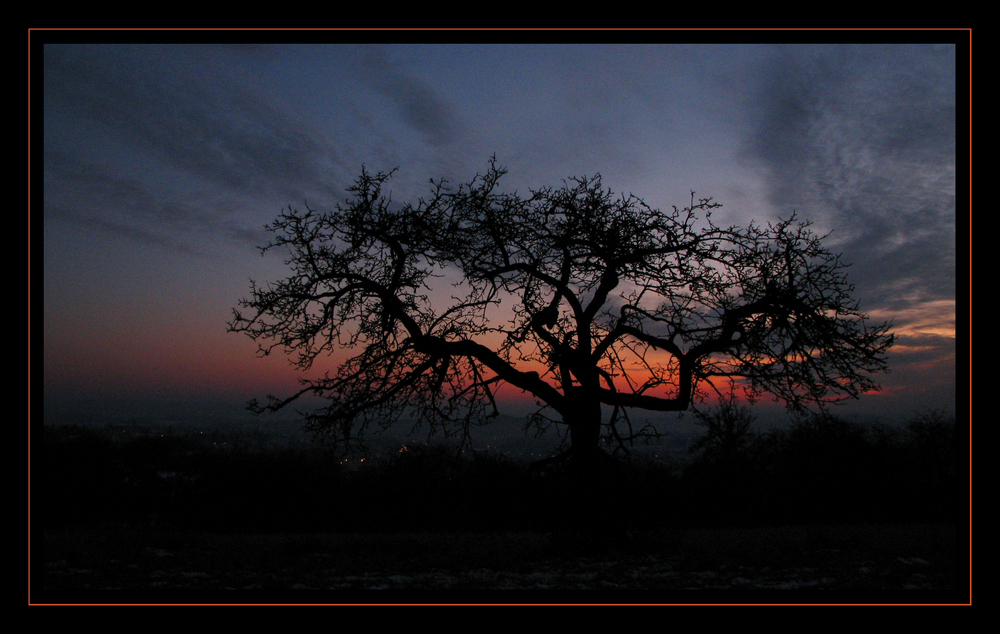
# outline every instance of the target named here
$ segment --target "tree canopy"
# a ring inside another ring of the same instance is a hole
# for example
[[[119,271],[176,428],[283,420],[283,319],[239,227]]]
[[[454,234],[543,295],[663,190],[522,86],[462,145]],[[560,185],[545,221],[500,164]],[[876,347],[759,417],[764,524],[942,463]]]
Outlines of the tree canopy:
[[[889,323],[873,324],[858,307],[841,258],[823,247],[821,237],[796,218],[744,227],[715,225],[711,214],[720,204],[691,195],[688,205],[660,211],[633,195],[617,195],[603,186],[600,176],[574,178],[524,194],[500,188],[506,170],[491,161],[488,171],[459,186],[433,179],[427,197],[397,204],[386,191],[392,173],[363,171],[348,191],[351,197],[331,211],[285,209],[268,228],[274,237],[262,250],[287,250],[289,277],[262,287],[254,283],[228,326],[258,341],[262,355],[283,348],[298,369],[308,370],[318,357],[345,350],[352,355],[333,372],[304,382],[298,393],[251,404],[258,411],[279,410],[307,393],[325,397],[325,406],[305,414],[307,430],[342,443],[358,439],[366,430],[385,429],[405,415],[467,440],[470,427],[488,422],[498,411],[496,389],[504,382],[533,396],[547,419],[568,429],[572,452],[596,451],[603,436],[622,445],[656,430],[632,424],[631,410],[684,411],[715,391],[735,386],[751,399],[767,393],[798,410],[879,389],[874,376],[887,370],[886,354],[893,341]]]

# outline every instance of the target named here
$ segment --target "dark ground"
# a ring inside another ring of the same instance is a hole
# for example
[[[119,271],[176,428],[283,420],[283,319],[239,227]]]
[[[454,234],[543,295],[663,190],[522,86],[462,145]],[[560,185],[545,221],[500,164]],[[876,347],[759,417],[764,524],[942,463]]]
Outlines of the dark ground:
[[[541,473],[522,460],[485,452],[461,454],[442,446],[414,445],[355,469],[321,448],[265,441],[253,435],[202,431],[174,435],[154,428],[45,428],[31,471],[30,604],[300,603],[548,603],[679,604],[699,603],[970,604],[969,480],[958,457],[955,420],[932,415],[912,421],[904,430],[863,427],[832,418],[805,420],[782,431],[713,438],[685,462],[637,460],[610,464],[584,502],[572,473],[555,468]],[[596,527],[587,537],[567,530],[575,526]]]
[[[216,535],[188,532],[114,529],[45,532],[41,565],[34,570],[32,603],[280,603],[284,604],[431,603],[604,603],[625,604],[720,603],[968,604],[968,581],[957,573],[965,566],[957,551],[955,528],[943,525],[913,526],[830,526],[687,530],[631,537],[627,544],[597,548],[579,538],[531,533],[495,534],[432,533],[410,534]]]

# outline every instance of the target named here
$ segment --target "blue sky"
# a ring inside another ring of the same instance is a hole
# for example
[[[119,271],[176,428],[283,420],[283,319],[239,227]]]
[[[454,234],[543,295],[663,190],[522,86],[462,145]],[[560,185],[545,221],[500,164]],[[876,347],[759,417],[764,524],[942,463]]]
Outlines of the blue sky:
[[[555,186],[568,176],[599,173],[615,192],[632,192],[654,206],[683,205],[693,189],[724,204],[716,219],[727,224],[770,220],[796,213],[830,235],[826,243],[845,257],[862,309],[878,320],[892,319],[898,336],[883,394],[866,396],[849,411],[881,413],[950,405],[956,394],[956,276],[966,271],[957,254],[960,183],[957,84],[967,51],[947,43],[955,34],[941,33],[941,44],[320,44],[45,44],[41,60],[41,124],[33,141],[42,151],[41,202],[32,208],[43,251],[42,373],[46,423],[76,418],[137,420],[205,415],[241,418],[246,399],[295,389],[295,377],[283,359],[256,359],[254,343],[225,331],[231,310],[255,280],[278,280],[284,271],[280,257],[261,257],[254,247],[267,241],[262,228],[287,205],[328,208],[338,201],[363,164],[372,170],[400,168],[391,185],[397,201],[423,194],[430,177],[462,182],[485,169],[492,154],[509,169],[508,188]]]

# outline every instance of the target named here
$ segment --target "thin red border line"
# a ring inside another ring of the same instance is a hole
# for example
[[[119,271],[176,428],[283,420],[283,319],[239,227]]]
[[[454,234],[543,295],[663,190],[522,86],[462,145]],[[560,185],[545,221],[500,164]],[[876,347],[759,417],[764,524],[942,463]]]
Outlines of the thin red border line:
[[[816,30],[820,31],[843,30],[853,31],[866,30],[884,31],[889,30],[931,30],[929,29],[870,29],[852,28],[840,29],[816,27],[810,28],[780,28],[750,29],[734,27],[724,28],[696,27],[471,27],[294,27],[168,27],[28,27],[28,31],[211,31],[284,31],[288,32],[299,31],[348,31],[352,30],[399,31],[496,31],[500,30],[517,31],[674,31],[681,30],[714,31],[730,30],[735,31],[757,30],[774,31],[801,31]],[[958,30],[945,27],[937,27],[932,30]]]
[[[971,126],[972,110],[971,27],[879,28],[875,27],[861,28],[745,28],[657,27],[653,28],[631,27],[624,28],[602,27],[583,28],[505,27],[494,28],[480,27],[464,28],[402,27],[386,28],[370,27],[282,28],[245,28],[241,27],[223,28],[152,27],[144,28],[113,27],[109,28],[29,27],[28,84],[28,138],[28,200],[29,204],[28,243],[29,268],[28,273],[29,356],[28,361],[28,418],[30,431],[31,411],[31,336],[30,216],[31,204],[31,62],[30,35],[32,31],[84,31],[88,30],[127,31],[327,31],[545,31],[842,31],[924,31],[967,32],[969,39],[969,186],[970,197],[968,214],[969,222],[969,413],[969,600],[964,603],[927,603],[923,604],[889,603],[798,604],[794,603],[744,604],[737,603],[703,604],[648,603],[580,604],[489,603],[479,604],[444,603],[440,604],[361,604],[319,603],[237,604],[101,603],[31,603],[31,523],[30,432],[28,441],[29,454],[28,459],[28,563],[28,604],[38,606],[124,606],[251,605],[310,606],[314,605],[335,606],[455,606],[466,605],[513,606],[532,605],[555,606],[607,606],[770,606],[774,607],[798,605],[807,606],[912,606],[971,606],[972,580],[972,428],[971,412],[972,396],[972,346],[971,342],[972,324],[971,308],[972,282],[972,206],[971,202],[972,180],[972,139]]]
[[[970,603],[33,603],[34,606],[97,607],[192,607],[196,606],[215,607],[369,607],[377,608],[396,607],[510,607],[639,607],[763,607],[951,607],[960,607],[971,605]]]
[[[969,574],[968,586],[970,606],[972,599],[972,498],[972,335],[972,238],[973,234],[972,229],[972,118],[972,35],[970,27],[968,31],[968,45],[969,49],[968,58],[968,135],[968,154],[969,230],[969,329],[968,335],[969,355],[968,381],[969,387],[969,422],[968,426],[969,438],[968,458],[969,462],[968,512],[969,566],[968,570]]]

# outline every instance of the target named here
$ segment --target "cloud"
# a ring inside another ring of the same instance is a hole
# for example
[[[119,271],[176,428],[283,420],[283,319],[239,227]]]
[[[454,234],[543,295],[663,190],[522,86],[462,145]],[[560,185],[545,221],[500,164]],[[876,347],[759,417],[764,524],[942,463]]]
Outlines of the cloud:
[[[60,146],[86,160],[95,150],[78,144],[92,142],[75,129],[95,128],[111,143],[123,143],[137,154],[167,162],[171,168],[211,185],[247,193],[278,192],[288,196],[301,197],[303,190],[318,182],[324,166],[337,158],[331,148],[320,140],[315,130],[250,90],[226,79],[225,73],[210,73],[202,66],[208,63],[203,56],[167,55],[156,48],[103,46],[46,49],[45,65],[46,151]]]
[[[62,207],[53,207],[47,214],[48,219],[64,220],[90,231],[119,236],[146,246],[166,248],[170,250],[193,255],[206,255],[202,252],[194,249],[189,245],[176,239],[176,237],[162,232],[157,232],[91,215],[83,215]]]
[[[127,238],[148,246],[161,247],[188,254],[209,255],[213,250],[194,247],[196,241],[217,245],[220,238],[236,244],[260,244],[265,234],[261,228],[248,228],[239,211],[241,203],[235,200],[212,200],[208,194],[190,191],[182,198],[153,188],[140,180],[128,177],[110,165],[87,163],[59,151],[52,151],[45,154],[45,192],[44,211],[47,220],[56,220],[94,231]]]
[[[796,209],[801,217],[814,220],[821,231],[834,230],[829,242],[855,263],[851,278],[870,295],[904,277],[921,286],[920,291],[932,297],[954,296],[956,151],[955,50],[951,46],[860,46],[778,47],[766,63],[750,115],[751,129],[743,144],[742,159],[763,174],[772,207],[785,217]]]
[[[365,67],[369,74],[369,82],[378,92],[395,104],[405,125],[420,134],[425,143],[434,147],[448,146],[454,144],[462,134],[461,120],[457,113],[438,92],[404,68],[401,64],[389,59],[382,47],[374,47],[366,58]]]

